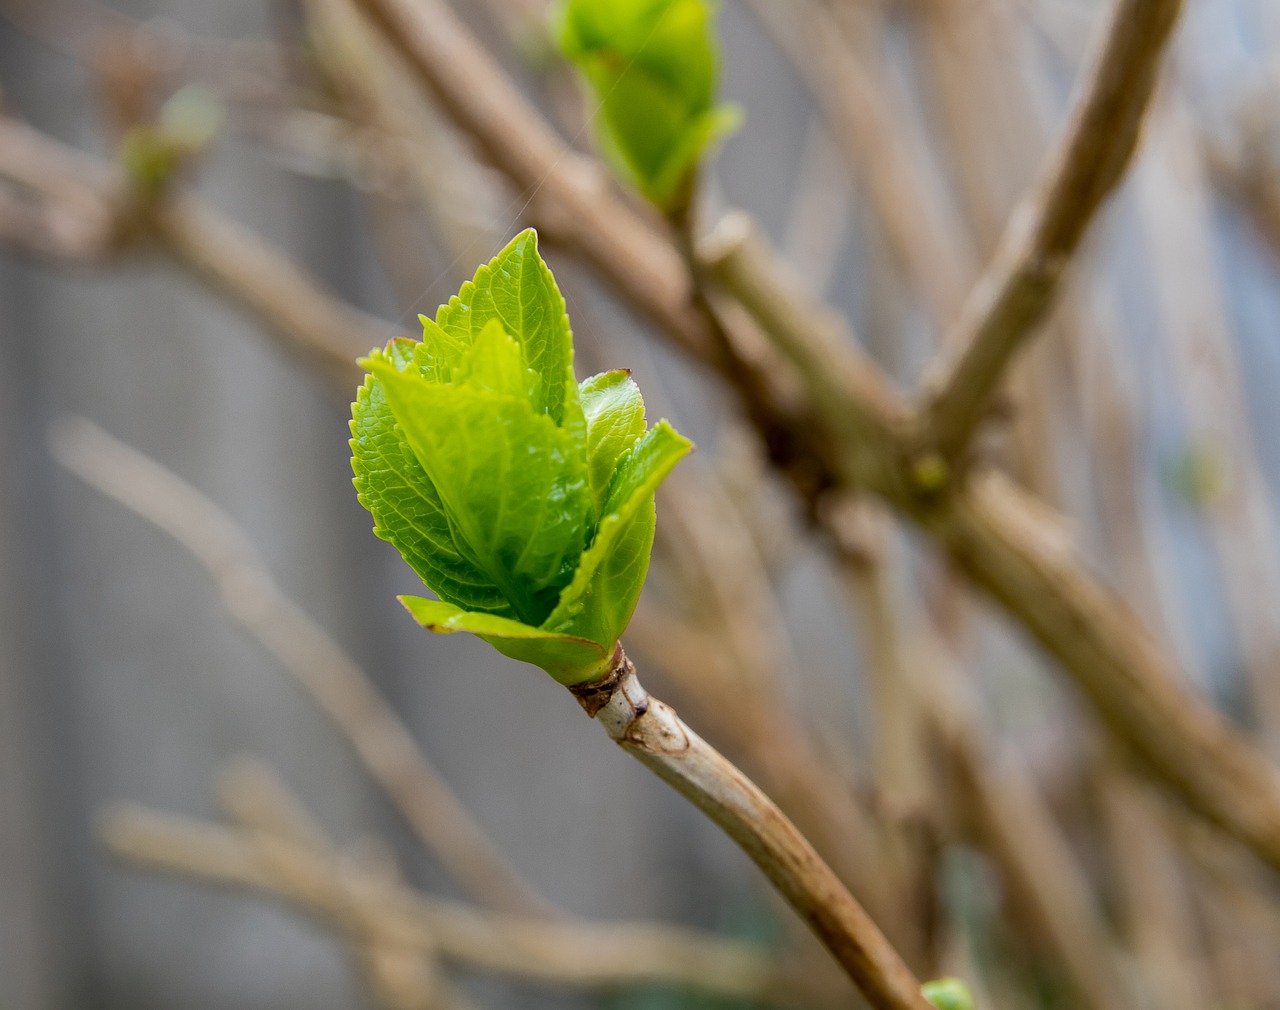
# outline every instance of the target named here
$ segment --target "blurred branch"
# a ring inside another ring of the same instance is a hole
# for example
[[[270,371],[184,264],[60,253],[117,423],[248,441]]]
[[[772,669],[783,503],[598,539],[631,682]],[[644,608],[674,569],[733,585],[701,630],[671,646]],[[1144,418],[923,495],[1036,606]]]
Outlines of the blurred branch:
[[[819,2],[780,4],[772,0],[747,0],[746,6],[780,48],[807,87],[849,170],[864,179],[894,255],[913,284],[921,289],[931,318],[941,327],[959,310],[973,253],[947,207],[935,173],[909,131],[910,119],[879,59],[878,40],[860,46],[856,55],[846,43],[844,27],[836,15]]]
[[[180,197],[161,203],[148,220],[164,248],[197,277],[248,310],[291,349],[323,363],[350,384],[357,380],[356,358],[386,341],[392,332],[390,324],[364,314],[326,292],[283,253],[193,198]]]
[[[944,791],[935,785],[938,804],[949,798],[952,812],[968,825],[997,865],[1008,889],[1022,900],[1029,921],[1047,941],[1079,1005],[1096,1010],[1116,1010],[1132,1004],[1112,953],[1113,939],[1091,895],[1091,887],[1031,779],[1015,761],[996,759],[986,742],[989,736],[962,670],[953,669],[944,644],[920,618],[910,619],[894,603],[889,585],[894,552],[887,525],[860,517],[856,525],[846,520],[850,533],[841,556],[840,574],[849,589],[869,665],[889,668],[869,671],[870,679],[896,679],[898,721],[884,730],[902,736],[914,732],[916,749],[923,749],[926,739],[941,751],[959,789]],[[896,759],[914,777],[922,772],[910,769],[924,758],[908,751]],[[911,741],[889,740],[885,745],[906,748]]]
[[[139,865],[277,897],[346,932],[370,935],[384,943],[429,954],[461,967],[554,986],[595,990],[658,982],[693,987],[710,994],[739,999],[761,998],[782,1007],[840,1007],[848,1002],[807,973],[777,961],[752,945],[714,938],[689,930],[649,924],[571,924],[488,914],[396,886],[343,860],[321,855],[287,838],[249,833],[132,808],[115,810],[104,823],[103,837],[112,854]]]
[[[830,758],[833,748],[822,746],[805,712],[798,710],[787,675],[798,671],[798,660],[791,652],[776,592],[728,493],[712,475],[688,470],[674,474],[663,490],[670,507],[658,532],[660,550],[682,576],[678,594],[668,607],[659,606],[651,596],[642,602],[627,630],[627,646],[637,648],[677,687],[682,708],[686,700],[714,740],[722,742],[778,803],[871,914],[906,959],[921,972],[928,971],[927,918],[884,871],[877,854],[877,825],[859,795],[858,784],[841,772],[852,762]],[[816,691],[811,676],[800,687],[811,702]]]
[[[1061,278],[1093,217],[1123,176],[1139,140],[1141,123],[1155,86],[1162,57],[1182,7],[1182,0],[1116,0],[1104,38],[1088,70],[1071,124],[1051,156],[1041,180],[1014,213],[990,265],[969,296],[955,330],[945,342],[960,355],[940,362],[940,375],[924,409],[922,442],[951,460],[961,456],[986,413],[991,399],[1015,354],[1025,345],[1054,303]]]
[[[1276,256],[1280,256],[1280,119],[1277,115],[1275,95],[1280,86],[1280,74],[1273,74],[1266,79],[1266,84],[1240,105],[1227,132],[1221,133],[1211,129],[1205,131],[1204,144],[1208,167],[1217,186],[1247,213],[1252,223]]]
[[[243,827],[265,869],[297,893],[310,893],[308,877],[298,871],[296,863],[282,854],[280,840],[339,866],[344,859],[270,766],[245,757],[230,764],[219,777],[219,797],[227,813]],[[360,919],[336,904],[330,909],[336,921],[346,920],[358,967],[376,1001],[389,1010],[467,1010],[471,1005],[448,984],[434,951],[409,948],[381,936],[376,929],[360,929]],[[389,886],[398,883],[393,868],[385,865],[366,869]]]
[[[1197,925],[1190,915],[1184,878],[1172,840],[1164,830],[1156,803],[1141,783],[1134,781],[1117,761],[1098,761],[1098,790],[1107,852],[1115,872],[1118,920],[1143,974],[1153,1005],[1170,1010],[1195,1010],[1213,1001],[1202,966],[1192,955],[1199,945],[1193,941]]]
[[[21,199],[0,190],[0,246],[6,246],[33,257],[67,267],[95,265],[108,259],[112,253],[110,218],[97,219],[72,212],[43,199]]]
[[[0,242],[69,265],[96,265],[112,257],[120,244],[119,209],[122,188],[107,167],[17,121],[0,115],[0,180],[9,184],[0,188]]]
[[[878,371],[843,351],[832,376],[814,371],[812,322],[827,328],[830,315],[794,306],[790,291],[752,294],[717,267],[718,279],[741,300],[751,299],[760,326],[811,373],[822,416],[779,377],[772,346],[745,354],[736,333],[721,327],[701,299],[678,244],[658,225],[613,193],[594,164],[567,150],[439,0],[358,0],[453,117],[523,192],[540,224],[598,268],[631,303],[697,357],[714,365],[733,383],[775,462],[788,471],[812,507],[827,488],[870,486],[935,537],[966,576],[996,597],[1072,674],[1112,732],[1197,811],[1243,840],[1274,866],[1280,867],[1280,791],[1274,771],[1211,709],[1175,686],[1176,675],[1162,651],[1119,600],[1088,577],[1038,507],[995,478],[975,479],[961,487],[949,486],[945,462],[912,455],[895,395]],[[1037,205],[1043,230],[1030,232],[1074,248],[1086,223],[1069,216],[1096,208],[1124,169],[1161,47],[1179,6],[1169,0],[1122,0],[1097,76],[1064,146],[1060,171],[1050,176],[1049,202]],[[992,277],[1019,298],[1028,291],[1018,266],[1041,269],[1034,257]],[[1119,114],[1116,140],[1103,140],[1099,125],[1107,112]],[[793,311],[788,319],[764,313],[770,300]],[[1135,62],[1121,66],[1105,54],[1128,53]],[[1082,151],[1100,156],[1097,165],[1081,167]],[[776,289],[775,275],[767,269],[763,279]],[[1039,297],[1047,308],[1053,283]],[[1118,94],[1126,80],[1136,93]],[[819,352],[832,342],[818,339]]]
[[[1184,690],[1171,662],[1120,597],[1093,581],[1079,563],[1054,514],[996,473],[975,473],[958,487],[948,486],[949,471],[934,469],[934,459],[907,456],[892,427],[879,429],[886,445],[877,446],[855,430],[856,418],[838,412],[842,396],[839,383],[856,365],[856,358],[837,339],[832,312],[805,299],[755,231],[740,220],[723,226],[701,251],[704,268],[747,307],[811,382],[826,425],[845,433],[832,464],[847,486],[878,465],[886,480],[881,493],[937,540],[958,570],[1001,602],[1063,665],[1116,738],[1199,813],[1249,845],[1274,867],[1280,868],[1280,782],[1273,767],[1211,707]],[[894,468],[905,457],[906,473]]]
[[[767,357],[733,356],[736,346],[701,301],[676,241],[613,194],[597,166],[567,148],[440,0],[356,0],[456,122],[527,197],[531,216],[597,268],[627,300],[696,357],[713,364],[733,383],[773,457],[812,496],[833,485],[871,486],[937,538],[960,570],[999,600],[1068,669],[1113,733],[1195,809],[1280,868],[1280,787],[1273,769],[1208,706],[1182,691],[1162,650],[1117,597],[1092,581],[1040,516],[1044,512],[997,479],[975,480],[965,489],[934,493],[929,486],[950,476],[927,457],[912,456],[896,407],[897,398],[882,376],[845,344],[833,368],[825,371],[823,354],[836,346],[828,336],[814,337],[810,325],[829,335],[831,312],[795,304],[794,291],[779,290],[773,265],[751,274],[769,286],[763,295],[731,275],[743,249],[730,243],[708,267],[737,299],[751,299],[760,326],[809,373],[826,414],[819,425],[782,389]],[[1072,250],[1085,228],[1077,212],[1093,212],[1118,180],[1130,156],[1161,51],[1181,7],[1177,0],[1121,0],[1084,100],[1051,171],[1031,237],[1047,240],[1044,249]],[[1026,291],[1014,262],[1012,272],[1000,274],[1017,302]],[[1039,311],[1047,309],[1055,284],[1043,289]],[[1106,123],[1114,114],[1117,129],[1111,138]],[[1043,267],[1034,257],[1021,267]]]
[[[315,621],[281,593],[254,547],[224,512],[183,480],[83,418],[63,418],[50,433],[50,448],[57,460],[83,480],[173,537],[210,573],[229,616],[271,654],[324,711],[350,743],[358,757],[444,868],[472,894],[488,905],[542,915],[555,915],[552,907],[523,880],[421,752],[406,728],[376,689],[367,675]]]
[[[1159,328],[1179,385],[1192,453],[1224,471],[1215,488],[1212,477],[1200,491],[1189,489],[1190,503],[1198,509],[1221,565],[1221,582],[1244,668],[1246,684],[1260,738],[1273,754],[1280,754],[1280,622],[1273,602],[1280,597],[1280,541],[1266,478],[1257,453],[1258,439],[1249,414],[1244,378],[1212,231],[1213,213],[1202,154],[1185,101],[1172,95],[1158,108],[1147,129],[1150,153],[1137,168],[1137,209],[1152,273]]]
[[[690,276],[673,241],[652,218],[643,217],[618,196],[600,165],[568,149],[503,71],[479,45],[447,4],[436,0],[352,0],[377,27],[386,42],[402,56],[419,80],[497,168],[515,184],[522,207],[550,239],[566,244],[605,274],[632,306],[679,340],[683,347],[703,360],[711,360],[716,340],[713,323],[695,303]]]
[[[20,212],[21,202],[0,218],[0,241],[38,253],[45,246],[61,260],[91,266],[136,245],[144,232],[159,241],[160,246],[199,277],[256,315],[283,344],[354,383],[356,357],[387,338],[389,325],[353,309],[325,291],[282,253],[194,198],[177,195],[148,208],[136,202],[118,171],[17,121],[0,117],[0,178],[35,194],[34,209]],[[31,226],[43,223],[43,229],[32,233]]]

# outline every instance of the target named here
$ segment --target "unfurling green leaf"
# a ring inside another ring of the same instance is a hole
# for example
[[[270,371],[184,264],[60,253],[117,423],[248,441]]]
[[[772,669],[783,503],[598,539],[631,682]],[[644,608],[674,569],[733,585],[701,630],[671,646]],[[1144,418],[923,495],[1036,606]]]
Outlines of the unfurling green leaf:
[[[435,632],[470,631],[506,655],[539,665],[566,685],[589,680],[601,674],[632,614],[647,571],[654,530],[654,491],[692,445],[663,420],[646,433],[643,400],[627,371],[609,372],[575,383],[571,332],[560,292],[537,251],[535,233],[526,230],[509,244],[424,325],[422,343],[400,338],[362,360],[369,373],[352,409],[353,470],[360,500],[374,516],[376,535],[392,543],[439,599],[402,598],[419,623]]]
[[[714,105],[718,55],[710,32],[711,6],[706,0],[563,0],[556,13],[556,32],[562,52],[579,67],[598,100],[599,134],[603,151],[646,197],[668,211],[685,199],[695,167],[707,147],[736,127],[739,117],[735,107]]]

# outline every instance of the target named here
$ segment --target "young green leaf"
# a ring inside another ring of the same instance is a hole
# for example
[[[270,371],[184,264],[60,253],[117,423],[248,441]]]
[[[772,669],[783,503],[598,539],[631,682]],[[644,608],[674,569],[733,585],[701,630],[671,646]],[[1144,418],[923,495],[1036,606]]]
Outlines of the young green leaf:
[[[492,261],[478,270],[473,280],[465,283],[457,294],[438,310],[433,328],[424,324],[424,342],[437,341],[441,349],[438,353],[441,379],[451,381],[453,369],[489,323],[496,320],[519,345],[526,365],[539,377],[539,387],[531,401],[533,408],[576,435],[582,430],[581,414],[573,368],[572,334],[563,298],[548,268],[537,252],[537,232],[527,229],[516,236]]]
[[[540,381],[536,373],[526,366],[519,345],[505,332],[498,320],[490,320],[483,328],[473,344],[461,357],[453,374],[453,385],[487,391],[531,404],[537,399]]]
[[[396,425],[382,384],[369,375],[358,392],[351,422],[354,480],[360,501],[375,518],[374,534],[394,545],[422,580],[443,599],[471,611],[516,616],[510,604],[490,578],[460,552],[436,489]],[[379,354],[397,369],[413,367],[416,343],[400,338]]]
[[[967,985],[960,979],[952,977],[945,977],[923,983],[921,989],[922,995],[938,1010],[974,1010],[974,999]]]
[[[561,683],[571,685],[597,677],[610,656],[599,643],[586,639],[544,631],[519,622],[492,615],[469,613],[447,603],[411,596],[400,596],[400,601],[423,627],[436,633],[468,632],[476,635],[508,657],[540,666]]]
[[[580,384],[579,393],[586,421],[586,450],[592,498],[598,515],[603,513],[606,494],[619,461],[645,433],[646,424],[643,399],[628,370],[614,370],[593,376]]]
[[[586,637],[605,643],[615,642],[629,622],[646,577],[655,525],[654,495],[659,485],[694,445],[663,420],[644,436],[618,465],[610,486],[602,517],[593,543],[583,554],[571,584],[562,591],[558,605],[543,626],[549,630]]]
[[[599,101],[600,138],[603,151],[648,198],[668,211],[682,200],[697,162],[708,146],[737,125],[737,112],[729,107],[713,107],[717,57],[710,31],[711,6],[704,0],[563,0],[557,14],[557,35],[563,53],[579,67]]]
[[[361,361],[370,373],[352,409],[353,463],[360,500],[374,514],[376,534],[392,542],[441,600],[404,599],[422,625],[438,632],[471,631],[510,657],[537,664],[567,685],[600,675],[634,609],[648,566],[654,527],[654,490],[691,445],[664,421],[646,434],[643,400],[627,371],[607,372],[577,384],[573,381],[571,337],[562,297],[536,250],[536,236],[523,232],[425,325],[422,343],[399,339]]]
[[[466,384],[456,385],[433,383],[373,357],[366,364],[381,384],[399,426],[438,493],[459,549],[501,590],[521,620],[537,626],[555,607],[561,589],[572,577],[591,524],[592,512],[585,460],[570,435],[524,400]]]

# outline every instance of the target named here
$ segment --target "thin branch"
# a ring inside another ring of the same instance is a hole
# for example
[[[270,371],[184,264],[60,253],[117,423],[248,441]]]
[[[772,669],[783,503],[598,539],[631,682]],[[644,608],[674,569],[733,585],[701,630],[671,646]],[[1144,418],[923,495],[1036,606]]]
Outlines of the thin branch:
[[[109,219],[97,219],[75,213],[41,198],[19,198],[0,189],[0,246],[6,246],[34,258],[61,266],[73,267],[96,264],[109,258],[112,251],[112,232]]]
[[[68,470],[173,537],[210,573],[229,615],[283,666],[341,731],[367,769],[443,867],[472,894],[489,905],[553,916],[554,910],[519,875],[417,747],[410,733],[377,691],[369,677],[313,619],[281,593],[251,542],[216,505],[175,475],[84,419],[67,417],[56,426],[50,436],[51,452]]]
[[[958,223],[949,211],[935,171],[906,125],[910,120],[889,76],[880,65],[876,48],[884,40],[866,40],[855,58],[836,15],[823,4],[812,2],[780,4],[770,0],[747,0],[745,6],[773,39],[807,87],[848,169],[863,181],[878,214],[892,252],[914,288],[922,292],[930,315],[941,329],[959,308],[973,255]]]
[[[716,339],[711,322],[696,303],[690,275],[672,238],[653,219],[643,217],[614,191],[600,165],[568,148],[473,37],[446,3],[436,0],[353,0],[454,120],[516,187],[523,207],[549,239],[563,242],[604,273],[632,306],[675,337],[689,351],[705,361],[714,357]]]
[[[822,421],[845,437],[811,444],[835,447],[836,455],[823,461],[832,469],[831,483],[855,488],[869,476],[882,478],[874,488],[933,537],[960,572],[996,599],[1059,661],[1108,728],[1149,770],[1202,815],[1245,843],[1272,866],[1280,870],[1280,775],[1215,709],[1187,691],[1174,665],[1120,597],[1096,582],[1078,560],[1049,511],[995,473],[975,474],[957,487],[948,483],[948,471],[932,474],[897,441],[893,419],[870,414],[868,398],[858,405],[877,424],[864,426],[852,409],[840,415],[840,378],[848,369],[849,347],[835,340],[830,311],[809,303],[786,279],[766,245],[749,229],[727,227],[707,248],[702,266],[750,311],[815,387],[815,401],[824,412]],[[941,479],[932,491],[927,478]]]
[[[317,361],[346,382],[356,381],[355,357],[388,338],[390,325],[354,309],[330,294],[279,251],[191,196],[175,196],[149,208],[136,205],[116,170],[15,120],[0,117],[0,176],[35,195],[30,208],[24,210],[26,236],[10,211],[8,228],[0,216],[0,240],[38,253],[45,252],[64,262],[94,265],[134,244],[146,233],[197,276],[257,316],[290,349]],[[44,230],[31,234],[32,213],[38,214]]]
[[[103,837],[112,854],[140,865],[278,897],[329,924],[371,932],[383,942],[436,955],[461,967],[559,987],[599,990],[656,982],[684,986],[727,998],[762,999],[786,1008],[845,1006],[848,1000],[749,944],[715,938],[696,931],[649,924],[566,923],[482,913],[464,905],[423,895],[403,887],[389,889],[385,880],[348,863],[329,860],[283,838],[252,840],[244,832],[132,808],[115,810],[103,824]],[[274,864],[290,863],[287,881],[262,859],[262,846],[270,846]]]
[[[918,930],[914,908],[905,908],[873,858],[876,840],[871,815],[860,803],[857,785],[851,786],[774,693],[760,698],[742,683],[742,673],[713,634],[692,630],[685,622],[658,611],[652,603],[642,602],[626,634],[632,647],[651,660],[691,706],[698,720],[751,770],[839,876],[904,953],[912,953],[910,930]]]
[[[1179,383],[1190,437],[1220,456],[1231,477],[1219,493],[1203,503],[1203,521],[1221,562],[1222,582],[1261,739],[1275,753],[1280,751],[1280,625],[1273,602],[1280,597],[1280,543],[1266,480],[1257,452],[1258,438],[1249,415],[1241,366],[1223,284],[1223,270],[1212,241],[1212,213],[1200,149],[1192,129],[1190,113],[1181,100],[1173,98],[1161,105],[1148,130],[1151,154],[1136,171],[1138,217],[1146,240],[1162,333]]]
[[[1116,1010],[1131,1003],[1112,955],[1114,940],[1093,901],[1089,883],[1025,771],[1016,762],[993,759],[976,704],[964,682],[964,672],[953,667],[943,643],[918,614],[908,622],[888,598],[893,542],[885,523],[849,523],[852,541],[842,550],[840,572],[860,617],[859,626],[867,644],[869,665],[887,667],[870,673],[872,679],[893,680],[892,687],[905,696],[897,700],[898,709],[911,705],[915,710],[885,727],[886,744],[908,752],[897,760],[909,768],[924,759],[909,748],[921,749],[921,736],[944,752],[959,786],[951,800],[998,866],[1007,887],[1022,898],[1029,920],[1053,951],[1079,1005],[1097,1010]],[[877,705],[882,721],[887,706]]]
[[[1188,691],[1170,661],[1121,597],[1093,581],[1017,488],[994,473],[972,481],[968,492],[935,509],[918,509],[913,517],[945,547],[954,565],[1011,611],[1046,649],[1059,658],[1118,742],[1196,811],[1250,847],[1262,859],[1280,871],[1280,774],[1220,713]]]
[[[649,695],[639,682],[632,664],[620,650],[606,680],[582,686],[573,691],[587,713],[597,718],[610,737],[698,807],[741,847],[788,901],[877,1010],[930,1010],[916,979],[882,933],[806,839],[767,796],[739,770],[689,728],[669,706]]]
[[[802,286],[770,251],[753,220],[742,212],[726,214],[696,249],[698,265],[735,297],[798,370],[808,390],[831,425],[868,466],[885,471],[895,464],[896,446],[907,417],[900,397],[872,360],[863,352],[844,319],[832,310],[802,295]],[[872,484],[882,489],[894,478],[884,471]],[[794,306],[803,302],[806,311],[797,315]],[[874,454],[878,460],[862,459],[867,454]]]
[[[391,334],[391,325],[357,310],[325,291],[290,259],[247,230],[191,197],[180,197],[162,203],[148,218],[152,230],[168,251],[197,277],[251,312],[291,350],[320,361],[349,385],[357,379],[356,359],[372,347],[385,342]]]
[[[298,872],[297,864],[277,842],[283,841],[336,864],[341,856],[316,822],[269,765],[244,757],[230,764],[219,777],[219,797],[228,814],[243,826],[265,868],[291,890],[308,894],[308,877]],[[377,1002],[388,1010],[447,1010],[458,1005],[434,954],[385,940],[375,930],[366,932],[358,927],[362,917],[350,915],[341,904],[334,904],[334,916],[350,920],[350,947],[364,981]],[[393,867],[379,866],[389,886],[398,882]]]
[[[961,570],[1003,603],[1073,675],[1111,730],[1195,809],[1245,842],[1273,866],[1280,867],[1280,791],[1274,771],[1208,707],[1174,687],[1173,666],[1119,600],[1089,579],[1075,558],[1057,550],[1026,500],[987,481],[932,497],[922,494],[916,463],[878,400],[857,402],[851,410],[874,422],[875,439],[831,439],[838,401],[825,386],[827,416],[821,425],[760,361],[725,356],[725,335],[695,295],[695,286],[674,240],[611,193],[598,171],[564,147],[439,0],[359,0],[451,114],[529,197],[542,222],[592,262],[629,301],[691,353],[714,364],[732,382],[770,451],[771,459],[790,474],[813,506],[825,488],[871,486],[935,535]],[[1171,0],[1123,0],[1111,41],[1142,56],[1148,86],[1155,69],[1153,46],[1167,35],[1179,5]],[[1081,170],[1060,175],[1097,204],[1106,194],[1097,181],[1118,178],[1134,137],[1130,136],[1102,174]],[[1135,39],[1130,11],[1142,11],[1144,25],[1162,10],[1164,31]],[[1104,58],[1097,95],[1109,94],[1121,69]],[[808,316],[801,310],[783,336],[805,335]],[[1078,124],[1095,122],[1104,103],[1086,103]],[[1057,215],[1054,234],[1079,237],[1079,228]],[[1139,117],[1135,113],[1119,122],[1133,135]],[[1079,124],[1070,137],[1094,137]],[[864,385],[882,381],[873,369]],[[1134,112],[1127,98],[1116,110]],[[767,332],[771,320],[757,315]]]
[[[944,362],[933,393],[923,411],[924,442],[951,460],[961,455],[987,412],[992,397],[1015,354],[1023,347],[1053,305],[1061,277],[1094,215],[1122,178],[1138,142],[1142,121],[1155,86],[1161,59],[1183,6],[1182,0],[1117,0],[1102,45],[1098,48],[1070,126],[1050,158],[1042,180],[1014,212],[992,262],[973,290],[946,346],[956,348],[959,357]]]

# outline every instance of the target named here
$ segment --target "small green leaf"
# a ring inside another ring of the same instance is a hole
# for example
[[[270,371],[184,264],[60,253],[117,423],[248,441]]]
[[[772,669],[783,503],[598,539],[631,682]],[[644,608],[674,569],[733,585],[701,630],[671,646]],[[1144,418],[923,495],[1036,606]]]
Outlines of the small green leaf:
[[[710,29],[711,6],[704,0],[563,0],[557,14],[557,34],[562,52],[578,66],[598,99],[602,151],[637,188],[660,207],[670,210],[681,200],[696,164],[710,144],[737,123],[737,112],[713,106],[717,72],[717,55]]]
[[[537,253],[533,233],[524,233],[486,266],[432,320],[423,319],[424,341],[397,339],[360,362],[371,372],[352,407],[352,462],[359,499],[374,514],[376,534],[393,543],[440,600],[405,600],[420,622],[436,631],[470,630],[507,655],[542,666],[561,682],[574,683],[600,675],[634,609],[647,569],[654,531],[654,489],[692,445],[663,422],[646,435],[643,399],[626,371],[614,371],[573,383],[571,335],[558,289]]]
[[[536,397],[539,384],[538,376],[526,366],[519,346],[504,330],[498,320],[491,320],[482,330],[471,347],[465,352],[454,371],[453,384],[530,402]]]
[[[571,578],[590,530],[592,513],[585,461],[569,434],[523,400],[476,388],[435,383],[399,370],[379,358],[369,358],[365,364],[381,383],[399,426],[438,493],[459,550],[497,585],[521,620],[538,626],[555,607],[560,590]]]
[[[490,322],[497,319],[504,331],[519,344],[526,365],[539,377],[539,386],[532,401],[534,409],[548,415],[555,424],[568,430],[576,437],[581,434],[582,422],[573,367],[572,336],[563,298],[551,273],[538,253],[536,232],[529,228],[519,234],[437,311],[434,327],[424,324],[424,343],[436,343],[439,374],[443,381],[451,381],[453,369]]]
[[[619,465],[612,480],[595,540],[582,556],[570,586],[565,588],[555,610],[542,626],[548,630],[590,638],[611,649],[630,621],[647,573],[655,525],[654,493],[676,464],[693,449],[693,443],[678,433],[663,419],[641,439]]]
[[[400,601],[423,627],[435,633],[469,632],[478,636],[508,657],[540,666],[561,683],[571,685],[590,680],[600,674],[601,669],[610,657],[599,643],[578,637],[547,632],[520,622],[487,614],[469,613],[447,603],[411,596],[400,596]]]
[[[967,986],[962,980],[952,977],[947,977],[926,982],[921,987],[922,995],[938,1010],[974,1010],[974,1002],[972,994]]]
[[[619,461],[645,433],[645,408],[639,389],[627,370],[614,370],[593,376],[580,384],[579,393],[586,421],[586,451],[592,498],[598,515],[603,513],[606,494]]]
[[[354,481],[360,502],[374,515],[376,536],[391,543],[419,576],[438,596],[467,610],[515,616],[515,612],[492,580],[460,552],[436,489],[396,425],[381,382],[369,375],[357,395],[351,423]],[[417,343],[402,339],[393,342],[386,351],[373,352],[397,368],[411,368]]]

